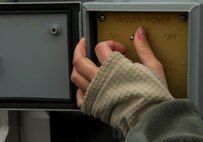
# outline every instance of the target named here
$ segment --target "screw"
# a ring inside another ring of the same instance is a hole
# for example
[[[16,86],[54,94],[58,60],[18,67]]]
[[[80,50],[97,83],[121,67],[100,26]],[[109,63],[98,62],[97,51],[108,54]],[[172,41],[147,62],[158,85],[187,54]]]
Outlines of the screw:
[[[180,14],[179,19],[181,22],[185,22],[187,20],[187,16],[185,15],[181,15]]]
[[[50,33],[53,35],[58,36],[61,32],[61,27],[57,24],[52,24],[50,28]]]
[[[98,16],[99,21],[103,21],[101,22],[105,21],[105,15],[99,15],[99,18]]]

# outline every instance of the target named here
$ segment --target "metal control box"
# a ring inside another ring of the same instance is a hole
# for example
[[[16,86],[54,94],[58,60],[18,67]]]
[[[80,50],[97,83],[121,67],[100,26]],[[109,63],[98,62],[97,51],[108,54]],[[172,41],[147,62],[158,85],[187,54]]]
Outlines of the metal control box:
[[[74,102],[75,102],[74,96],[75,92],[74,93],[75,88],[69,79],[72,69],[72,58],[74,49],[79,39],[79,22],[81,2],[65,2],[61,3],[51,2],[53,3],[47,2],[45,3],[4,3],[0,4],[0,40],[1,44],[0,49],[0,107],[7,108],[45,108],[52,109],[71,108],[75,108]]]
[[[203,51],[202,52],[203,43],[201,39],[203,36],[203,29],[201,26],[203,22],[203,0],[153,0],[130,0],[126,1],[122,0],[99,0],[90,2],[76,1],[70,1],[62,2],[58,1],[46,2],[33,2],[1,3],[0,8],[0,108],[47,108],[52,109],[71,108],[75,108],[75,87],[71,82],[69,78],[72,70],[72,61],[74,49],[81,36],[86,36],[88,44],[88,54],[96,63],[96,58],[94,52],[95,45],[100,41],[112,39],[125,45],[129,49],[125,56],[135,62],[139,62],[137,56],[133,50],[133,46],[132,39],[134,32],[139,26],[143,26],[146,30],[151,47],[158,59],[163,63],[169,90],[175,98],[189,98],[195,103],[203,115],[203,104],[201,103],[203,91],[202,85],[203,81],[203,65],[201,64]]]
[[[152,49],[156,56],[161,62],[164,66],[165,73],[168,87],[170,91],[176,98],[180,98],[187,97],[187,84],[188,62],[188,14],[183,12],[121,12],[97,12],[97,38],[98,42],[110,39],[120,42],[128,48],[127,53],[124,55],[135,62],[140,62],[133,47],[133,39],[135,30],[141,25],[146,29],[148,38]]]
[[[92,51],[98,42],[111,39],[119,42],[125,45],[128,49],[126,56],[134,62],[139,62],[133,48],[133,35],[135,31],[139,26],[143,26],[146,30],[150,45],[153,51],[157,57],[163,64],[169,90],[175,98],[190,98],[198,107],[203,116],[202,96],[203,92],[201,85],[203,84],[202,58],[203,50],[202,52],[203,43],[201,39],[203,36],[203,29],[201,25],[203,24],[203,19],[202,15],[203,11],[202,0],[197,1],[189,0],[185,1],[179,0],[173,1],[164,0],[161,1],[157,0],[153,1],[147,0],[131,0],[127,2],[122,0],[118,1],[101,1],[84,3],[83,8],[83,29],[89,42],[88,47],[90,47],[89,52],[92,58],[96,58]]]
[[[60,110],[64,111],[77,109],[75,101],[76,87],[71,83],[70,78],[72,70],[72,63],[74,48],[82,35],[86,38],[89,57],[97,63],[97,61],[94,51],[95,45],[101,41],[111,39],[120,42],[129,49],[125,56],[134,62],[140,62],[133,48],[133,35],[135,31],[139,26],[143,26],[146,30],[151,47],[154,53],[163,64],[169,90],[175,98],[189,98],[198,108],[203,118],[203,63],[202,65],[203,57],[203,0],[96,0],[63,0],[0,0],[0,110],[7,110],[1,113],[2,123],[5,119],[5,126],[8,125],[8,117],[9,119],[9,134],[6,141],[24,141],[28,142],[39,141],[47,142],[54,141],[70,141],[74,138],[76,142],[85,139],[92,140],[88,136],[95,128],[84,133],[88,123],[82,114],[72,112],[64,113],[52,112]],[[102,128],[105,138],[112,138],[105,135],[109,132]],[[97,135],[96,142],[103,134],[99,131],[101,135]],[[72,136],[67,138],[67,131]],[[9,109],[9,116],[5,113]],[[41,110],[32,112],[33,109]],[[24,109],[29,111],[18,111]],[[47,109],[49,113],[43,112]]]

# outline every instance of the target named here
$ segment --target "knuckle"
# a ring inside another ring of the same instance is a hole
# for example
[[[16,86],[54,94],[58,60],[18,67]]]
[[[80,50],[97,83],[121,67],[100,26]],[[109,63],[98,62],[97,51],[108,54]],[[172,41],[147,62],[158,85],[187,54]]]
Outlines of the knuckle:
[[[78,82],[77,81],[77,77],[75,73],[73,72],[70,77],[71,81],[74,83]]]
[[[81,60],[79,57],[74,57],[72,62],[74,66],[78,66],[80,64]]]
[[[163,70],[163,66],[160,61],[157,60],[154,64],[154,68],[156,68],[160,70]]]
[[[102,42],[98,43],[95,47],[95,51],[99,50],[101,48],[105,45],[105,42]]]
[[[95,51],[99,50],[99,49],[104,47],[105,45],[105,47],[111,45],[109,46],[113,46],[114,45],[114,41],[112,40],[106,40],[108,41],[103,41],[99,43],[95,46]]]
[[[138,45],[139,48],[150,48],[149,44],[146,42],[140,42]]]

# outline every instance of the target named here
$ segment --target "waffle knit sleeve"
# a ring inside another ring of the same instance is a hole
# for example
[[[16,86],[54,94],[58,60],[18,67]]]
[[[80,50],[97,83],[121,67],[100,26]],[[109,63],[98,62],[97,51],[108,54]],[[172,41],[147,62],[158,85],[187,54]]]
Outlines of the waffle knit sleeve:
[[[90,84],[85,94],[84,103],[81,108],[83,112],[96,118],[100,118],[101,120],[117,129],[121,130],[125,134],[141,119],[142,115],[146,111],[151,108],[155,105],[168,100],[172,100],[173,98],[170,94],[164,82],[165,81],[160,81],[160,79],[156,74],[146,67],[141,64],[137,63],[133,63],[118,52],[113,52],[107,59],[100,69],[100,70]]]

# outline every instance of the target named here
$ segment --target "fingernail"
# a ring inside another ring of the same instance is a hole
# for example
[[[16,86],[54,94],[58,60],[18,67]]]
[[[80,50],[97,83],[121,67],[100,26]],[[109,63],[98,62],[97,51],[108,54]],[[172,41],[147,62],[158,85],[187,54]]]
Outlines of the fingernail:
[[[83,37],[79,40],[82,42],[86,41],[85,40],[85,38]]]
[[[144,39],[145,37],[145,31],[143,27],[139,27],[137,31],[140,39]]]

